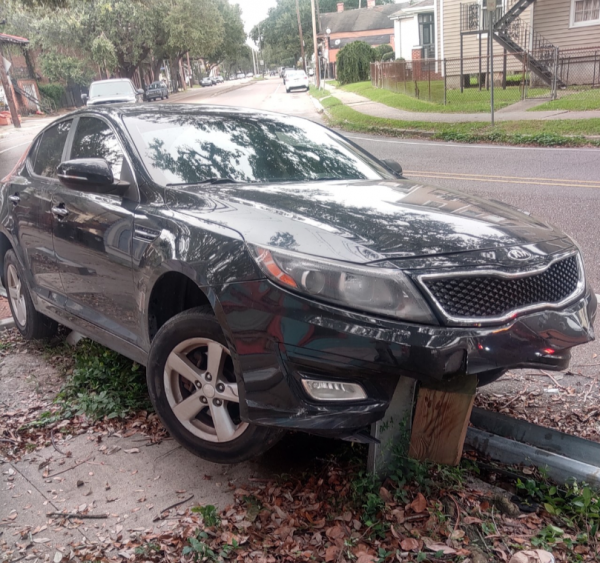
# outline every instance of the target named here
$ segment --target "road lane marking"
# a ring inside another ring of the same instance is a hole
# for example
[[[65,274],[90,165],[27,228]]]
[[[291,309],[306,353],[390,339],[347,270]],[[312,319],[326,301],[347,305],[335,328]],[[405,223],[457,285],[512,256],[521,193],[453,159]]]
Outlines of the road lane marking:
[[[441,176],[466,176],[474,178],[479,178],[486,180],[489,178],[497,178],[503,180],[534,180],[540,182],[568,182],[574,184],[592,184],[596,187],[600,187],[600,182],[597,180],[573,180],[569,178],[545,178],[521,176],[496,176],[492,174],[468,174],[465,172],[438,172],[434,170],[405,170],[406,173],[418,175],[421,174],[435,174]]]
[[[457,175],[443,175],[435,173],[414,173],[414,177],[437,179],[471,181],[477,182],[496,183],[524,185],[532,185],[544,187],[559,187],[582,188],[600,189],[600,183],[593,185],[582,185],[570,183],[566,179],[564,183],[552,182],[554,183],[544,182],[536,182],[519,180],[517,181],[501,179],[493,179],[493,177],[487,177],[483,176],[479,177],[469,177]],[[411,176],[411,171],[405,171],[405,174]]]
[[[27,141],[27,142],[19,144],[3,150],[1,152],[0,150],[0,154],[2,154],[9,151],[23,146],[28,145],[32,142],[31,141]]]
[[[493,150],[530,150],[553,151],[569,151],[586,152],[599,151],[595,148],[575,148],[553,147],[508,146],[502,145],[489,145],[473,143],[474,144],[462,144],[437,141],[426,141],[422,142],[412,141],[402,141],[361,137],[345,134],[346,137],[353,139],[390,144],[396,144],[415,145],[430,146],[434,145],[452,148],[488,149]]]

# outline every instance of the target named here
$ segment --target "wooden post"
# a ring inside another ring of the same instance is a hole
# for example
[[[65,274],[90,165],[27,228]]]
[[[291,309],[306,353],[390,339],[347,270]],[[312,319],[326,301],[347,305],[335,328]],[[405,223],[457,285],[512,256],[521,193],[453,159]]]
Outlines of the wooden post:
[[[462,376],[454,382],[446,382],[434,385],[421,386],[419,390],[415,414],[412,425],[412,429],[409,455],[418,460],[450,465],[457,465],[460,461],[468,424],[475,395],[477,380],[476,376]]]
[[[0,78],[9,108],[14,127],[19,129],[21,126],[20,117],[17,110],[17,106],[13,94],[12,86],[9,81],[4,64],[4,61],[2,48],[2,44],[0,42]]]

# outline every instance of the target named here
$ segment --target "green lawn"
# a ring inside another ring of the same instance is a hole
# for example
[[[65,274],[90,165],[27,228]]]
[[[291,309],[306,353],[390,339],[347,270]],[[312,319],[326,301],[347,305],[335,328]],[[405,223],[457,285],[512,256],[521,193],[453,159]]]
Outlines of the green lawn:
[[[560,98],[535,107],[529,111],[563,110],[578,111],[595,110],[600,110],[600,89],[591,89],[577,92],[569,91],[560,92]]]
[[[490,111],[490,92],[484,89],[480,91],[477,87],[467,88],[461,93],[459,89],[448,89],[446,96],[446,105],[444,105],[444,81],[434,81],[430,82],[416,82],[420,100],[413,96],[415,89],[414,82],[405,83],[405,87],[410,90],[410,94],[403,91],[395,92],[373,87],[370,82],[363,82],[342,86],[343,90],[361,95],[370,99],[398,109],[416,112],[441,113],[481,113]],[[509,86],[504,90],[498,87],[495,88],[495,109],[501,109],[521,100],[521,92],[519,86]],[[529,96],[538,96],[549,95],[549,91],[545,89],[529,89]]]
[[[546,146],[579,146],[590,145],[600,147],[600,140],[585,139],[584,135],[600,136],[600,119],[502,122],[493,127],[487,123],[443,123],[394,120],[374,117],[363,114],[345,105],[338,99],[330,95],[325,91],[318,91],[311,86],[311,94],[320,100],[330,116],[329,125],[351,131],[397,136],[427,136],[431,138],[450,141],[471,142],[494,142],[521,145],[528,144]]]

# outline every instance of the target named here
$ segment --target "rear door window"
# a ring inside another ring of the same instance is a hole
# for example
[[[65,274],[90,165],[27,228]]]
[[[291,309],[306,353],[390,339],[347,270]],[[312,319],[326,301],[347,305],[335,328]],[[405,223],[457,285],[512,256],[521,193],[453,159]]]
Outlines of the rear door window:
[[[35,159],[34,170],[35,174],[46,177],[53,178],[57,178],[57,166],[61,163],[64,146],[73,120],[69,120],[58,123],[44,132],[39,143]]]

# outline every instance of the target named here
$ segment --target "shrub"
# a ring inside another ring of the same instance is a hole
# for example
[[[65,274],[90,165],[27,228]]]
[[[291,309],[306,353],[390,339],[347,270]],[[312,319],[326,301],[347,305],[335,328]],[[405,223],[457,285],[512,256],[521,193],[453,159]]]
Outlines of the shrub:
[[[340,85],[366,81],[370,79],[370,63],[374,61],[375,57],[375,51],[367,43],[360,41],[356,41],[347,45],[340,50],[337,56],[337,77]]]
[[[62,97],[65,93],[65,88],[61,84],[55,83],[51,83],[49,84],[39,84],[38,87],[41,95],[51,101],[54,108],[60,107]]]
[[[382,62],[393,61],[395,60],[395,53],[396,52],[393,51],[385,53],[381,59]]]
[[[375,60],[380,61],[388,60],[391,58],[393,58],[394,52],[393,48],[388,44],[380,45],[374,48]]]

